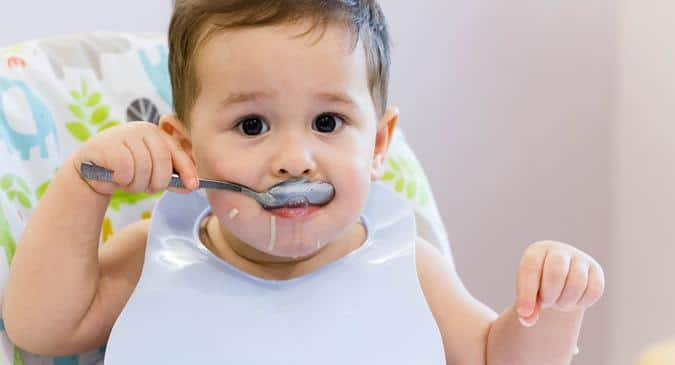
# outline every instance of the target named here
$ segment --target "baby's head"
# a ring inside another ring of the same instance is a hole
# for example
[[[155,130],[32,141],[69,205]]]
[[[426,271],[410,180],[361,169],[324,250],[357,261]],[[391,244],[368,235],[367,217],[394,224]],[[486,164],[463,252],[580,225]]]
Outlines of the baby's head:
[[[233,181],[263,191],[279,182],[299,177],[332,183],[336,196],[327,206],[292,209],[265,210],[251,199],[231,192],[211,191],[207,193],[214,214],[218,216],[227,236],[266,254],[281,257],[305,257],[317,252],[324,244],[360,233],[357,223],[366,200],[370,181],[381,175],[385,155],[398,115],[395,109],[387,107],[387,90],[389,74],[389,39],[384,17],[375,0],[177,0],[169,32],[169,65],[173,90],[175,115],[163,118],[159,126],[173,135],[192,156],[201,177]]]

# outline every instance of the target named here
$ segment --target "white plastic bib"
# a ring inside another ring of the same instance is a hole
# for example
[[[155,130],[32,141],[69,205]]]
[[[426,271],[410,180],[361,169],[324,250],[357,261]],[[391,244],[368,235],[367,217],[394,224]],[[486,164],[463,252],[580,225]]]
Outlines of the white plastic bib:
[[[241,271],[208,251],[199,241],[199,224],[210,208],[205,198],[199,193],[184,195],[166,193],[156,204],[149,233],[144,266],[139,283],[113,328],[106,352],[105,365],[160,364],[164,365],[211,364],[256,365],[301,364],[442,365],[446,363],[440,333],[424,297],[416,272],[415,255],[415,223],[412,210],[404,200],[378,183],[373,183],[362,219],[368,233],[367,241],[357,250],[309,274],[289,280],[266,280]]]

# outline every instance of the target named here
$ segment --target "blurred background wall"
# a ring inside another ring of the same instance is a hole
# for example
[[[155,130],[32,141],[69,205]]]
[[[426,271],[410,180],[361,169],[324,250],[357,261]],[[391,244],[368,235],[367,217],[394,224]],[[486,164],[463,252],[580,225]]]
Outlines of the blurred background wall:
[[[99,30],[134,32],[158,32],[166,30],[170,19],[172,8],[172,2],[168,0],[144,0],[140,1],[128,0],[102,1],[74,0],[46,1],[36,0],[0,0],[0,44],[7,45],[14,42],[53,35],[67,34]]]
[[[669,1],[621,0],[618,34],[620,47],[619,58],[619,95],[613,145],[613,181],[615,189],[612,213],[612,254],[613,276],[609,300],[611,311],[611,364],[626,364],[624,360],[646,345],[669,338],[675,339],[675,21],[675,2]]]
[[[480,2],[435,0],[413,2],[380,0],[389,19],[394,44],[391,92],[391,103],[401,107],[401,125],[428,174],[448,231],[459,271],[471,293],[500,312],[514,302],[516,265],[525,247],[536,240],[555,239],[571,243],[595,256],[606,270],[608,289],[602,302],[587,313],[576,364],[630,365],[643,346],[675,334],[675,296],[672,292],[675,224],[671,218],[675,200],[675,123],[672,119],[675,106],[675,26],[672,20],[675,4],[663,1],[627,0],[564,1],[550,2],[485,0]],[[50,35],[97,30],[165,32],[172,8],[168,0],[97,2],[74,0],[54,2],[0,0],[0,45]]]
[[[506,310],[515,300],[515,275],[522,252],[532,242],[545,239],[560,240],[571,243],[596,257],[604,266],[611,282],[611,267],[609,245],[611,188],[611,136],[615,105],[617,50],[616,27],[617,2],[609,0],[581,1],[457,1],[435,0],[417,2],[383,1],[392,29],[394,43],[392,92],[391,101],[402,109],[402,125],[428,173],[447,227],[459,272],[472,293],[498,311]],[[581,352],[574,364],[608,364],[610,301],[606,299],[588,312],[579,346]]]

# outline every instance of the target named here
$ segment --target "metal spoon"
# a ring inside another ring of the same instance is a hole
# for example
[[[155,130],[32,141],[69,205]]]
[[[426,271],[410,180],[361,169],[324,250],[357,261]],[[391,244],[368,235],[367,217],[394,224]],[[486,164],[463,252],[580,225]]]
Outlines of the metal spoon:
[[[265,192],[258,192],[243,185],[231,182],[206,179],[199,178],[199,188],[208,189],[217,189],[233,191],[242,193],[254,199],[266,209],[272,209],[287,206],[315,205],[320,206],[328,204],[333,198],[335,193],[332,185],[326,182],[312,182],[306,179],[293,179],[282,182],[273,186]],[[106,182],[113,182],[112,176],[113,171],[89,162],[85,162],[81,164],[80,172],[81,176],[87,179]],[[168,187],[185,188],[180,178],[177,174],[172,174]]]

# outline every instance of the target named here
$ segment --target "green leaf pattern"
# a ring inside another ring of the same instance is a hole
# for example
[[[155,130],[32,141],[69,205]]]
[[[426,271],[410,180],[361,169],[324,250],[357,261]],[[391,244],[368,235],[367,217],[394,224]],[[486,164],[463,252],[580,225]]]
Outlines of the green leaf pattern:
[[[16,251],[16,243],[11,231],[9,223],[5,215],[2,205],[0,205],[0,247],[4,249],[5,255],[8,264],[10,266]],[[12,346],[12,365],[24,365],[24,359],[21,351],[17,346]],[[2,323],[2,327],[4,330],[4,323]],[[2,181],[6,181],[4,177]]]
[[[75,82],[70,82],[72,69],[65,73],[67,77],[60,77],[60,81],[65,81],[60,96],[53,92],[52,96],[59,96],[61,107],[53,105],[57,99],[53,99],[50,108],[58,112],[54,115],[59,133],[62,131],[73,138],[66,137],[69,143],[76,145],[86,141],[97,133],[120,124],[125,112],[112,97],[108,97],[100,83],[90,77],[88,72],[80,77],[76,75]],[[16,251],[17,237],[12,233],[18,233],[23,222],[46,192],[53,176],[45,177],[49,170],[41,171],[49,161],[40,161],[35,165],[20,166],[19,170],[4,170],[13,166],[6,162],[4,154],[0,150],[0,198],[4,198],[0,201],[0,246],[7,262],[11,262]],[[0,346],[0,364],[24,365],[25,362],[34,363],[65,364],[89,362],[75,356],[50,359],[46,358],[35,359],[31,356],[25,357],[25,352],[7,342],[6,334],[2,333],[0,337],[5,345]],[[131,194],[121,191],[113,194],[110,205],[112,218],[125,220],[126,206],[141,202],[150,204],[151,200],[157,198],[160,194]],[[28,64],[35,58],[41,60],[45,53],[43,47],[30,42],[4,48],[0,46],[0,61],[6,61],[5,57],[16,56],[26,60]],[[26,72],[29,79],[28,72],[41,74],[52,69],[46,63],[43,70],[31,70],[29,66],[26,70],[11,70],[7,67],[0,67],[0,74],[4,76],[6,72]],[[0,314],[0,332],[4,332],[4,325]],[[43,67],[41,62],[33,62],[34,67]],[[36,175],[29,170],[36,168]],[[143,216],[150,214],[143,209]],[[103,75],[105,80],[109,79],[109,75]]]
[[[394,190],[398,193],[406,197],[408,200],[415,201],[423,207],[429,203],[430,195],[430,188],[421,167],[417,161],[405,155],[391,155],[387,160],[385,171],[381,180],[393,186]]]
[[[8,264],[11,264],[14,254],[16,250],[16,243],[12,235],[9,224],[7,220],[2,206],[0,204],[0,247],[4,248],[6,258]]]
[[[123,204],[134,205],[141,201],[152,198],[158,198],[162,193],[153,194],[141,193],[129,193],[122,190],[118,190],[113,193],[111,197],[111,201],[109,207],[118,212]]]
[[[21,351],[18,347],[14,346],[13,349],[13,365],[24,365],[24,360],[23,355]]]
[[[52,180],[47,180],[38,186],[35,193],[36,197],[38,200],[41,199],[48,186],[51,181]]]
[[[82,77],[79,90],[71,90],[69,94],[74,103],[68,104],[68,108],[76,120],[72,121],[66,123],[66,127],[71,134],[80,142],[84,142],[94,134],[120,124],[118,120],[112,120],[108,119],[110,115],[110,107],[102,102],[103,98],[101,93],[96,91],[90,93],[86,81]]]
[[[5,192],[10,201],[17,201],[25,208],[30,209],[33,205],[32,193],[24,179],[19,176],[11,174],[6,174],[0,177],[0,189]]]

